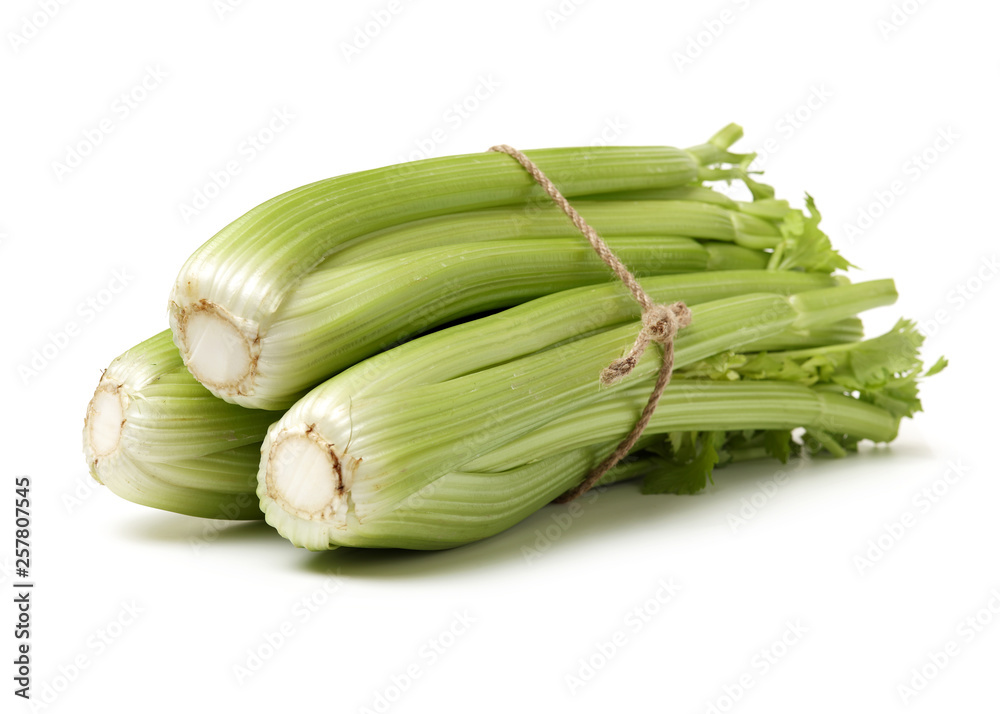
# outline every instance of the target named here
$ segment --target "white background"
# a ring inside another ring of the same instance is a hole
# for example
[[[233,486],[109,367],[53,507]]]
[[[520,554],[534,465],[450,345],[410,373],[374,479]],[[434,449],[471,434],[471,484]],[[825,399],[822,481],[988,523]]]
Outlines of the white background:
[[[392,711],[738,711],[996,711],[1000,640],[996,443],[996,260],[998,5],[983,0],[908,2],[868,1],[571,2],[399,0],[391,19],[359,52],[344,53],[388,0],[346,3],[246,1],[220,15],[221,2],[9,2],[2,9],[0,283],[3,287],[3,550],[2,709],[27,707],[13,696],[12,516],[15,475],[30,475],[33,483],[33,688],[52,711],[282,710],[360,711],[388,693]],[[363,552],[309,553],[295,549],[262,524],[228,526],[157,512],[118,499],[89,480],[80,450],[83,411],[103,368],[124,349],[164,328],[166,295],[182,259],[223,225],[274,194],[323,177],[397,162],[423,149],[434,155],[480,151],[503,141],[522,148],[599,143],[692,145],[732,120],[744,124],[743,149],[768,148],[766,180],[797,202],[807,190],[817,197],[828,233],[865,278],[895,277],[900,303],[870,315],[871,333],[906,314],[932,331],[927,356],[948,355],[952,366],[924,387],[926,413],[904,425],[898,442],[842,460],[808,463],[773,488],[777,464],[738,466],[718,472],[715,486],[695,497],[642,497],[631,484],[607,491],[566,527],[554,506],[488,542],[441,553]],[[181,213],[231,160],[240,170],[195,216]],[[253,156],[245,144],[278,111],[295,117]],[[103,124],[101,142],[68,174],[55,165]],[[933,676],[905,705],[900,689],[925,664]],[[23,369],[51,340],[65,344],[32,376]],[[863,211],[879,216],[859,234],[849,229]],[[680,588],[668,603],[657,603],[661,580]],[[936,674],[927,656],[955,644]],[[86,305],[125,282],[98,312]],[[147,95],[128,110],[118,97],[134,91]],[[463,616],[474,620],[458,636],[444,634]],[[789,625],[805,629],[791,645],[780,643]],[[960,625],[978,613],[985,624],[978,633]],[[600,650],[618,632],[616,650],[602,663]],[[896,182],[897,194],[887,209],[875,205]],[[745,500],[761,505],[736,527]],[[872,567],[858,564],[881,535]],[[438,657],[428,655],[431,640],[451,645]],[[451,106],[479,104],[462,118]],[[79,334],[58,338],[72,320]],[[235,666],[254,668],[241,682]],[[913,527],[895,527],[907,512]]]

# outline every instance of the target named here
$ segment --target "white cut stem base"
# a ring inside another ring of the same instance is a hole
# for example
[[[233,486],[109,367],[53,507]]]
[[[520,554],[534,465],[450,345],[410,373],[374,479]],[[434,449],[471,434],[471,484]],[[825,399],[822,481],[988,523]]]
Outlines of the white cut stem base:
[[[124,425],[125,402],[121,389],[105,384],[98,388],[88,407],[86,421],[86,432],[90,448],[95,459],[110,455],[118,449]]]
[[[186,308],[179,320],[183,355],[186,366],[199,381],[216,393],[231,394],[245,394],[248,384],[252,379],[256,359],[249,339],[220,307],[204,301],[197,305]]]
[[[311,427],[302,432],[285,432],[277,435],[270,450],[267,468],[266,481],[269,496],[285,510],[299,517],[310,520],[331,520],[336,515],[345,515],[347,508],[347,493],[340,461],[333,446]]]

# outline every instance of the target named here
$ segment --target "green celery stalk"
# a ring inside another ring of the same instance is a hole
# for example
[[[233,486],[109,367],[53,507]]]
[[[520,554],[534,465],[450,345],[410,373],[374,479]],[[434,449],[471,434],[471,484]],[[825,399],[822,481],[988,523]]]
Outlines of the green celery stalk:
[[[376,518],[359,520],[354,510],[348,510],[342,522],[292,517],[281,509],[266,508],[266,520],[295,545],[313,550],[325,550],[339,546],[423,549],[449,548],[486,538],[515,525],[575,485],[615,446],[615,431],[628,431],[648,395],[648,383],[645,392],[637,385],[629,388],[630,397],[622,401],[609,399],[583,412],[588,426],[595,430],[592,440],[577,439],[582,429],[573,419],[560,420],[559,425],[546,427],[544,443],[528,437],[504,450],[508,467],[476,471],[477,465],[498,466],[481,459],[442,474],[402,501],[398,507]],[[737,430],[759,428],[764,424],[784,429],[816,425],[879,441],[893,438],[897,419],[877,407],[839,395],[823,394],[803,385],[763,382],[751,384],[670,385],[643,439],[647,443],[653,435],[679,429]],[[656,459],[646,456],[635,463],[616,468],[601,481],[606,484],[632,477],[651,468]],[[549,453],[540,447],[559,443],[560,436],[585,445]]]
[[[307,376],[315,383],[330,375],[303,370],[290,373],[268,362],[270,348],[285,338],[277,326],[282,314],[302,309],[288,301],[310,303],[311,294],[298,295],[299,284],[340,249],[381,231],[408,223],[471,210],[530,205],[543,194],[532,178],[511,158],[495,152],[422,161],[333,178],[296,189],[264,203],[223,229],[190,257],[175,282],[169,303],[171,329],[186,365],[199,380],[222,399],[257,408],[283,409],[297,396]],[[704,144],[687,150],[662,147],[595,147],[528,151],[568,198],[619,191],[683,187],[704,179],[745,178],[745,157],[727,152],[742,130],[731,125]],[[712,236],[731,240],[741,230],[768,238],[759,245],[775,245],[774,224],[751,215],[736,214],[737,220],[720,214]],[[257,398],[257,381],[271,379],[267,395]],[[711,204],[691,204],[703,212],[725,211]],[[294,382],[282,391],[281,382],[285,375]],[[338,333],[329,334],[331,345],[342,341]]]
[[[265,515],[272,524],[281,519],[323,521],[332,528],[342,527],[351,512],[362,522],[374,520],[397,508],[402,501],[448,471],[459,469],[473,459],[621,389],[622,385],[597,389],[597,374],[633,340],[639,325],[632,323],[519,359],[441,382],[388,390],[383,393],[354,388],[372,372],[363,363],[311,391],[270,428],[263,447],[258,492]],[[891,281],[876,281],[791,295],[749,294],[693,307],[694,322],[676,338],[675,364],[680,367],[781,331],[848,317],[859,311],[892,302],[896,296]],[[387,375],[418,370],[403,349],[383,354],[381,368]],[[647,354],[633,373],[631,380],[651,379],[659,367],[657,357]],[[461,325],[421,338],[432,350],[469,327]]]

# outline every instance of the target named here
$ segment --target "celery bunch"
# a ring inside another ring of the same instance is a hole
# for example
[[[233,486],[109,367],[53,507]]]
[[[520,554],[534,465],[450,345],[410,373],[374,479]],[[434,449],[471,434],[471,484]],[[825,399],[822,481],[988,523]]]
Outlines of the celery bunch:
[[[193,254],[179,274],[170,299],[170,328],[123,354],[104,372],[84,420],[84,452],[93,476],[120,496],[145,505],[202,517],[264,518],[288,539],[311,550],[345,546],[435,549],[473,542],[509,527],[579,483],[633,426],[658,373],[658,348],[652,348],[624,382],[604,389],[597,384],[601,369],[631,344],[639,327],[639,308],[570,223],[516,163],[497,153],[428,160],[329,179],[282,194],[233,222]],[[836,272],[851,266],[830,244],[811,196],[799,211],[746,173],[753,156],[729,152],[742,131],[733,124],[696,147],[578,148],[528,152],[637,276],[656,302],[686,301],[695,319],[675,339],[675,375],[645,433],[627,460],[603,477],[604,484],[642,475],[644,493],[694,493],[704,488],[719,465],[764,456],[785,460],[800,450],[842,457],[862,440],[891,441],[903,419],[920,409],[916,381],[943,368],[943,360],[924,372],[918,353],[921,337],[905,320],[886,335],[864,341],[858,313],[896,300],[891,280],[853,284]],[[735,201],[712,188],[712,182],[735,180],[746,184],[754,200]]]

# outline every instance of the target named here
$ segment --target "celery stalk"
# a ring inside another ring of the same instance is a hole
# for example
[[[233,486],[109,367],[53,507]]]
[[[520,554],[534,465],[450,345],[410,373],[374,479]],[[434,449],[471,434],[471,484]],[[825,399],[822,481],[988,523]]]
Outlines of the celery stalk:
[[[362,523],[383,516],[443,473],[461,468],[486,450],[497,449],[555,420],[624,388],[622,384],[599,390],[596,375],[633,340],[639,325],[632,323],[513,361],[437,383],[367,392],[353,388],[368,370],[363,363],[311,391],[270,428],[263,447],[258,493],[265,516],[282,511],[291,518],[323,521],[333,528],[343,527],[351,513]],[[839,319],[896,299],[891,281],[877,281],[786,296],[770,294],[745,295],[695,306],[693,324],[678,335],[675,345],[675,365],[680,367],[792,327],[805,328],[819,322]],[[658,369],[658,357],[646,353],[629,381],[651,379]],[[418,371],[409,360],[394,361],[390,352],[383,356],[382,370],[392,361],[388,374]],[[426,337],[428,344],[442,343],[468,327],[461,325]]]
[[[504,206],[529,206],[542,195],[539,187],[513,160],[496,152],[428,160],[333,178],[296,189],[262,204],[222,230],[190,257],[178,276],[170,300],[170,320],[175,342],[191,372],[221,398],[257,408],[284,408],[297,396],[306,374],[287,375],[296,382],[280,391],[282,369],[273,368],[266,355],[280,312],[299,309],[287,304],[301,281],[340,248],[380,231],[411,222],[460,212]],[[729,126],[706,143],[688,151],[663,147],[596,147],[528,152],[568,197],[629,190],[682,187],[704,178],[743,178],[742,157],[726,151],[740,133],[739,127]],[[742,219],[744,230],[771,234],[767,245],[775,245],[775,227],[765,220],[747,216]],[[737,230],[729,216],[716,216],[719,224],[711,235],[730,240]],[[266,396],[256,399],[257,380],[269,374],[275,386]],[[315,384],[330,374],[308,374]],[[329,335],[330,344],[340,340],[337,334]],[[704,203],[705,210],[724,209]]]
[[[614,431],[628,429],[649,393],[636,386],[627,401],[605,400],[600,409],[585,410],[587,425],[596,430],[591,441],[579,437],[583,429],[571,419],[562,420],[537,438],[525,438],[503,451],[506,469],[487,457],[442,474],[401,501],[398,507],[377,518],[359,520],[355,510],[349,510],[342,521],[302,518],[281,509],[265,508],[267,521],[295,545],[313,550],[324,550],[340,546],[423,549],[448,548],[486,538],[511,527],[573,486],[615,446]],[[846,397],[824,394],[803,385],[764,382],[751,384],[670,385],[644,439],[670,430],[699,428],[729,430],[761,428],[762,423],[785,429],[814,425],[847,431],[879,442],[893,437],[897,420],[879,408]],[[612,483],[651,468],[649,455],[637,464],[625,464],[608,474],[603,483]],[[559,443],[560,431],[577,447],[544,450]]]

